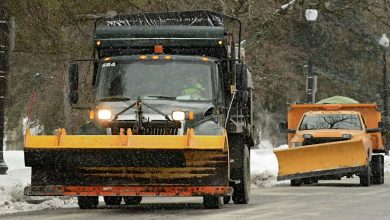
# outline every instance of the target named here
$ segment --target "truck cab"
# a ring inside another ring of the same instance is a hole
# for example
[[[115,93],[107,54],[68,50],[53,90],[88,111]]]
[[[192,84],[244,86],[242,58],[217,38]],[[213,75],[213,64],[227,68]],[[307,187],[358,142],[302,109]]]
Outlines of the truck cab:
[[[222,129],[225,120],[224,109],[225,98],[223,94],[223,82],[216,59],[211,57],[195,56],[169,55],[160,54],[158,55],[145,55],[117,56],[104,59],[99,63],[97,76],[95,102],[98,103],[95,110],[97,115],[96,120],[111,130],[112,134],[117,134],[120,128],[132,128],[136,119],[135,111],[131,109],[117,116],[117,121],[111,122],[113,117],[138,98],[160,112],[146,107],[142,108],[145,128],[142,134],[185,134],[188,127],[194,128],[197,134],[206,134],[205,128],[211,134],[218,135],[222,134]],[[153,122],[162,125],[157,129],[152,129]],[[176,121],[181,124],[167,123],[165,128],[163,122]],[[213,124],[215,131],[210,130]]]
[[[371,134],[367,134],[367,129],[364,121],[360,113],[355,111],[311,111],[304,114],[299,124],[297,131],[291,141],[291,147],[295,147],[339,141],[352,140],[358,140],[362,139],[370,152],[372,152],[372,147]]]
[[[237,19],[211,11],[190,11],[186,12],[156,13],[122,15],[96,20],[94,39],[94,68],[93,72],[94,100],[91,113],[94,117],[90,123],[80,129],[81,133],[104,128],[100,133],[117,134],[121,128],[126,129],[131,128],[133,133],[144,132],[138,134],[185,134],[188,127],[194,128],[196,134],[220,135],[223,129],[240,140],[249,147],[254,146],[257,141],[257,133],[254,128],[253,117],[253,84],[251,74],[246,67],[244,60],[244,50],[237,41],[241,41],[241,22]],[[69,98],[73,105],[77,104],[78,96],[77,82],[70,80],[70,88]],[[70,79],[77,79],[78,77],[76,62],[70,68]],[[236,24],[234,29],[228,26],[228,21]],[[145,104],[126,108],[136,102]],[[134,130],[135,125],[140,123],[144,126]]]

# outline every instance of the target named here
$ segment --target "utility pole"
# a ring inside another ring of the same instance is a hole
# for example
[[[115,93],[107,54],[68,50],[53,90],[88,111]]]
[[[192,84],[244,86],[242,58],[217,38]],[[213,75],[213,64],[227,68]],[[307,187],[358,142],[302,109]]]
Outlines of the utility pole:
[[[4,116],[5,110],[4,112],[5,99],[7,83],[7,74],[10,68],[9,49],[9,26],[7,20],[5,1],[1,0],[0,3],[0,174],[6,174],[8,168],[4,161],[3,153],[4,145]]]

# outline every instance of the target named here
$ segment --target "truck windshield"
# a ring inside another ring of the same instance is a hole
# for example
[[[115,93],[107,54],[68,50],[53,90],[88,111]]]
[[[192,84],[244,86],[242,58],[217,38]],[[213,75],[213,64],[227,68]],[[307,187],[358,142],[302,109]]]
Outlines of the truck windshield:
[[[143,99],[162,99],[185,100],[212,100],[212,77],[213,65],[207,62],[168,60],[151,61],[140,60],[129,62],[116,62],[112,61],[101,64],[99,79],[97,90],[97,100],[122,100],[129,98],[133,100],[139,97]]]
[[[319,114],[317,115],[305,115],[303,119],[299,128],[299,130],[305,130],[328,129],[340,129],[357,130],[361,130],[362,128],[361,123],[359,119],[359,116],[355,114]]]

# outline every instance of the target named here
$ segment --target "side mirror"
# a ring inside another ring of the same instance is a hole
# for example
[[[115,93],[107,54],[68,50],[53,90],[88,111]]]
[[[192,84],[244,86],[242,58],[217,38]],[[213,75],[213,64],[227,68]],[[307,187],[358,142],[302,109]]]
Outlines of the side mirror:
[[[98,68],[98,64],[100,64],[96,61],[94,61],[93,66],[93,75],[92,82],[92,86],[95,86],[96,84],[96,80]]]
[[[243,89],[247,90],[252,89],[254,89],[253,81],[252,80],[252,76],[251,72],[248,72],[250,71],[246,69],[248,68],[244,68],[243,71],[242,77],[242,81]]]
[[[386,122],[382,121],[381,121],[379,122],[378,123],[378,128],[382,129],[381,130],[381,132],[386,132],[387,130],[386,126]]]
[[[69,68],[69,90],[70,88],[69,95],[69,100],[71,104],[76,104],[78,101],[78,83],[79,77],[78,64],[71,64]]]
[[[238,89],[243,90],[249,90],[254,88],[251,74],[246,67],[246,65],[241,61],[236,63],[235,64],[236,68],[237,80]]]
[[[286,122],[280,122],[279,125],[279,132],[282,133],[295,133],[296,131],[296,129],[288,129],[288,123]]]

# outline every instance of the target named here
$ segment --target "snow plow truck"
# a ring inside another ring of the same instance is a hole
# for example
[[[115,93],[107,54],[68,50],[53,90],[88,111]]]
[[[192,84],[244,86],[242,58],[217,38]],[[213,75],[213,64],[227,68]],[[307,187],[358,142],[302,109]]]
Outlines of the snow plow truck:
[[[31,185],[25,189],[25,194],[31,196],[77,196],[80,209],[97,208],[99,196],[103,196],[106,205],[119,205],[123,200],[126,205],[137,205],[146,196],[198,196],[203,197],[204,208],[218,208],[232,199],[235,204],[245,204],[249,202],[250,178],[250,149],[255,143],[252,108],[252,78],[243,61],[244,54],[241,45],[241,23],[238,19],[209,11],[187,11],[181,12],[132,14],[100,18],[95,23],[93,60],[86,60],[93,63],[94,104],[89,111],[90,121],[78,129],[77,134],[69,135],[61,128],[57,135],[47,135],[33,136],[27,131],[24,150],[26,166],[32,167]],[[69,67],[69,100],[74,107],[78,102],[79,61],[73,61]]]
[[[359,176],[361,185],[368,186],[371,184],[383,184],[384,182],[384,132],[384,124],[381,120],[381,113],[377,109],[377,104],[360,104],[355,101],[347,104],[338,102],[333,103],[331,97],[327,101],[316,104],[292,104],[288,113],[288,122],[279,124],[281,132],[288,133],[288,149],[274,150],[278,160],[279,166],[278,180],[286,180],[291,179],[291,186],[299,186],[303,184],[307,184],[316,183],[320,180],[338,180],[344,177],[352,177],[355,175]],[[339,100],[340,96],[334,99]],[[346,98],[342,96],[342,101]]]

